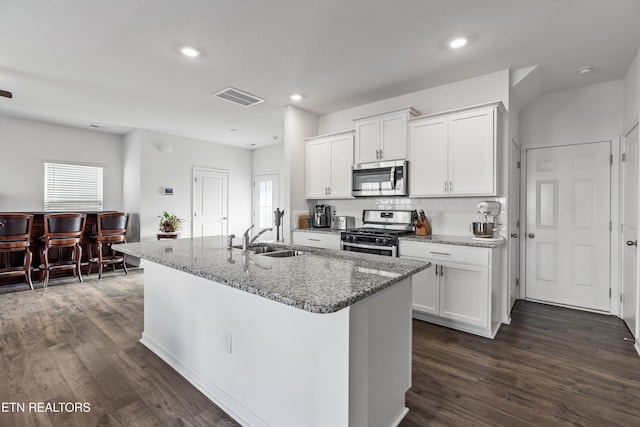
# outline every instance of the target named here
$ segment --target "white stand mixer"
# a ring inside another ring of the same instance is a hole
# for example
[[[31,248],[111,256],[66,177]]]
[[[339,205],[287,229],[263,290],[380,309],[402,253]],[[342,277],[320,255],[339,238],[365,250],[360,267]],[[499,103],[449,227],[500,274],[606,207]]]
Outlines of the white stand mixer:
[[[501,240],[499,236],[494,239],[494,233],[496,230],[496,221],[501,209],[500,203],[495,201],[483,201],[478,203],[476,207],[478,213],[484,217],[484,222],[473,222],[471,229],[474,235],[473,239],[478,240]],[[492,221],[488,221],[490,217]]]

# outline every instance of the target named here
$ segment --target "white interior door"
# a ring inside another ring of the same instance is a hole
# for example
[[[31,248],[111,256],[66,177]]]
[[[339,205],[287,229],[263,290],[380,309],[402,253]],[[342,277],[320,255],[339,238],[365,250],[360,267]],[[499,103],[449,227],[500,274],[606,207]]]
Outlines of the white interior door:
[[[261,238],[264,240],[276,240],[276,231],[274,223],[274,210],[279,207],[280,200],[279,195],[279,175],[276,173],[254,175],[253,200],[253,223],[255,226],[255,233],[266,228],[273,228],[273,230],[264,233]],[[280,227],[280,237],[282,237],[282,227]]]
[[[220,235],[227,235],[228,198],[227,196],[228,188],[228,173],[223,171],[199,168],[194,168],[193,207],[193,237],[198,237]]]
[[[530,299],[597,310],[610,311],[609,291],[610,285],[610,142],[594,143],[547,148],[531,149],[527,151],[526,295]]]
[[[622,163],[622,220],[622,230],[623,234],[622,245],[622,311],[623,318],[629,329],[635,338],[637,332],[635,328],[636,322],[636,291],[638,255],[637,251],[638,183],[638,125],[625,138],[623,147],[624,159]]]
[[[509,308],[511,309],[519,297],[520,267],[520,187],[520,147],[512,139],[511,148],[509,194],[509,206],[508,217],[509,225],[508,230],[509,236]]]

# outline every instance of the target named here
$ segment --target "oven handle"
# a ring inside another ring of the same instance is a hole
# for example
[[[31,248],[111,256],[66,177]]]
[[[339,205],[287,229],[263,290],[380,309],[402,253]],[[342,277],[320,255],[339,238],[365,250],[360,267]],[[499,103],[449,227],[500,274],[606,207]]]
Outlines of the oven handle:
[[[392,254],[391,256],[396,257],[397,255],[397,246],[385,246],[373,245],[359,244],[353,243],[341,242],[343,251],[345,246],[346,247],[350,247],[368,249],[386,250],[390,250]]]

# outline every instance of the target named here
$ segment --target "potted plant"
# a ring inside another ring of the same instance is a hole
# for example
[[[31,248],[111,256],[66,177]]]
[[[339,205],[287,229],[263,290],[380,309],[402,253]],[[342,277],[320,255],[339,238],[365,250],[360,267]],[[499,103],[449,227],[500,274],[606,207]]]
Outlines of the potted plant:
[[[165,211],[160,217],[159,230],[164,233],[176,233],[180,231],[182,227],[184,220],[180,218],[174,214],[170,214]]]

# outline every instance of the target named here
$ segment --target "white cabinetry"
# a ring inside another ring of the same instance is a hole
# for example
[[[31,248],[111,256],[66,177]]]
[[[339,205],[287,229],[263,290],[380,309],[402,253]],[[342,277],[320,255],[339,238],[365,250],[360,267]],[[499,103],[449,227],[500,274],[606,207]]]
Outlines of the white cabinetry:
[[[321,136],[306,139],[306,197],[314,199],[332,198],[330,199],[351,198],[351,186],[352,178],[351,169],[353,162],[353,131]]]
[[[413,294],[413,317],[483,336],[493,338],[500,325],[500,297],[498,257],[493,254],[493,249],[429,243],[401,240],[399,248],[400,257],[427,260],[432,263],[432,267],[413,276],[412,280]]]
[[[407,156],[407,145],[408,141],[407,128],[407,124],[409,119],[420,114],[414,109],[410,107],[401,110],[397,110],[374,116],[365,117],[355,120],[355,159],[356,163],[360,163],[375,162],[381,160],[405,160]]]
[[[410,196],[462,196],[495,195],[497,188],[497,157],[500,116],[502,109],[502,103],[493,103],[457,111],[418,117],[410,121],[409,126],[410,146],[409,150]]]
[[[340,249],[340,233],[326,233],[307,231],[293,230],[292,244],[299,245],[338,250]]]

